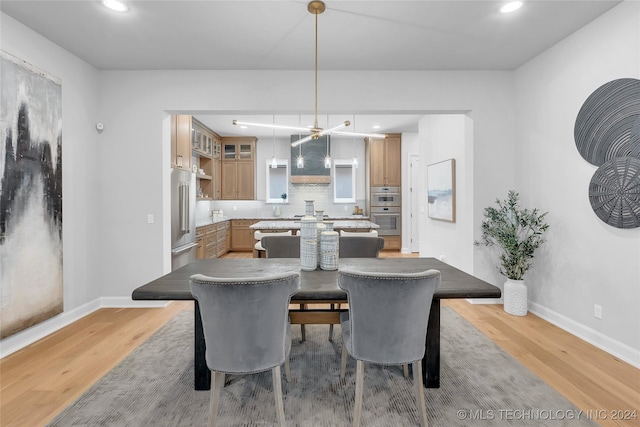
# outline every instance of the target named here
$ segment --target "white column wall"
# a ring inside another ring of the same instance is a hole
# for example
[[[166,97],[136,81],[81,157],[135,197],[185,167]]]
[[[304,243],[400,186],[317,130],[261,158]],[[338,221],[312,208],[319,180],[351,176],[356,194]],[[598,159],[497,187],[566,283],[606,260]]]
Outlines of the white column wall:
[[[463,114],[426,115],[419,122],[419,131],[422,142],[420,151],[423,178],[422,182],[427,183],[427,173],[428,165],[450,159],[455,159],[456,198],[456,222],[435,220],[428,217],[427,193],[425,188],[419,196],[425,211],[421,213],[420,256],[438,258],[447,263],[470,273],[473,273],[473,243],[474,239],[473,196],[474,189],[473,180],[474,163],[473,136],[473,124],[470,118]]]
[[[623,230],[606,225],[593,212],[588,199],[589,182],[597,168],[584,160],[576,149],[573,133],[576,116],[586,98],[601,85],[612,80],[625,77],[640,78],[640,3],[629,1],[623,3],[517,70],[515,74],[518,119],[516,167],[517,190],[521,193],[523,205],[547,211],[550,225],[547,242],[536,255],[533,268],[526,275],[532,310],[579,335],[640,366],[640,228]],[[594,304],[602,306],[602,321],[594,317]]]

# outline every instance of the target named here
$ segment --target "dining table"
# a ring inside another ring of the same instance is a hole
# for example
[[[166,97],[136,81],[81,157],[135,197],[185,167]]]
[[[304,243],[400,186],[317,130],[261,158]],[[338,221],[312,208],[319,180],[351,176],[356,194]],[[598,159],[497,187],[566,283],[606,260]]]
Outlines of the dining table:
[[[338,285],[338,271],[343,268],[370,272],[401,273],[418,272],[433,269],[441,272],[441,284],[434,294],[429,315],[424,357],[422,363],[424,385],[428,388],[438,388],[440,384],[440,316],[442,299],[458,298],[498,298],[502,295],[499,288],[435,258],[415,257],[411,258],[339,258],[338,270],[324,270],[302,271],[298,258],[230,258],[198,259],[186,265],[135,289],[132,293],[132,300],[194,300],[194,386],[196,390],[206,390],[210,388],[211,373],[206,364],[205,355],[205,343],[199,306],[190,291],[190,275],[199,274],[216,277],[235,278],[243,277],[248,278],[259,277],[289,271],[300,272],[300,289],[291,299],[291,307],[299,305],[307,307],[303,309],[289,308],[291,324],[340,324],[339,315],[347,301],[347,295]]]

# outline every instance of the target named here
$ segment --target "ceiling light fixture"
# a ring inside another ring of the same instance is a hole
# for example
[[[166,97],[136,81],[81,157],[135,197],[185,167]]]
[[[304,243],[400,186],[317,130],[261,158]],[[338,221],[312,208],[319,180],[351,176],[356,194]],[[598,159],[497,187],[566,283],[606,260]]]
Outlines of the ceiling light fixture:
[[[296,164],[297,168],[301,169],[304,168],[304,159],[302,155],[301,150],[302,147],[299,144],[298,149],[299,147],[299,152],[298,156],[296,160]],[[299,124],[300,126],[301,120],[300,115],[299,117]],[[299,139],[301,138],[301,134],[299,131]]]
[[[271,168],[276,169],[278,168],[278,165],[275,154],[275,127],[273,130],[273,134],[272,147],[273,153],[272,151],[273,156],[271,162]],[[273,115],[273,122],[275,125],[275,115]]]
[[[119,1],[115,0],[102,0],[102,4],[106,7],[112,10],[119,12],[127,12],[129,9],[125,4]]]
[[[501,7],[500,12],[503,13],[509,13],[513,12],[517,10],[522,6],[522,2],[520,1],[514,1],[507,3]]]
[[[354,156],[352,162],[352,166],[357,169],[359,165],[356,153],[355,135],[352,138],[353,152]],[[355,134],[356,124],[355,115],[353,115],[353,120],[354,134]]]
[[[330,151],[330,142],[329,137],[327,137],[326,144],[326,155],[324,161],[324,167],[328,169],[331,168],[331,159],[329,149]],[[328,125],[329,118],[327,115],[327,123]]]
[[[327,129],[320,128],[318,122],[318,15],[324,12],[326,8],[324,2],[319,0],[314,0],[309,2],[307,8],[309,12],[315,16],[315,69],[314,67],[315,96],[314,113],[315,111],[314,123],[312,127],[302,128],[298,127],[269,124],[265,124],[233,120],[233,125],[239,125],[265,127],[277,129],[297,131],[312,132],[309,136],[303,137],[291,143],[292,148],[312,140],[316,140],[322,136],[334,133],[344,135],[348,135],[383,138],[386,135],[376,134],[354,134],[347,132],[339,132],[340,129],[350,126],[350,122],[347,120],[337,126]]]

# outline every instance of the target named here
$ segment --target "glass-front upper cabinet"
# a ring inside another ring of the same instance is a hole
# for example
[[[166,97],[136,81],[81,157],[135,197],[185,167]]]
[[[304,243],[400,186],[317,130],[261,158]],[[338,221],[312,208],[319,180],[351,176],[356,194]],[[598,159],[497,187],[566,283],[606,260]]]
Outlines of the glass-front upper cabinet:
[[[289,165],[289,161],[286,159],[276,159],[277,167],[273,169],[271,160],[267,160],[266,165],[266,203],[288,203]]]
[[[223,137],[222,150],[223,160],[230,161],[236,160],[239,161],[254,161],[255,144],[256,138],[254,137]]]
[[[224,143],[223,146],[223,159],[226,160],[235,160],[236,158],[236,147],[237,147],[236,143]]]

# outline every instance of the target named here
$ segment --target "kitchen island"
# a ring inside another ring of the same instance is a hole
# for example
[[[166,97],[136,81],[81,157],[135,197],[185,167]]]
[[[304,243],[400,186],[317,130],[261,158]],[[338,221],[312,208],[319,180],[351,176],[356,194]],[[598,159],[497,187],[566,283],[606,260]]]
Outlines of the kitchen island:
[[[254,223],[249,227],[252,229],[258,231],[287,231],[291,230],[294,233],[301,228],[301,222],[298,220],[265,220]],[[332,222],[334,230],[340,231],[338,230],[365,232],[379,228],[379,225],[363,219],[352,219],[348,220],[326,220],[323,222]]]

